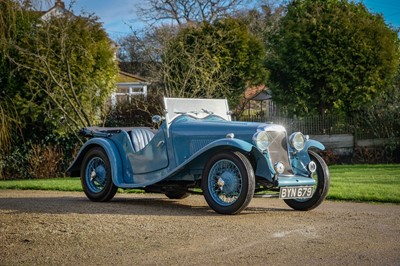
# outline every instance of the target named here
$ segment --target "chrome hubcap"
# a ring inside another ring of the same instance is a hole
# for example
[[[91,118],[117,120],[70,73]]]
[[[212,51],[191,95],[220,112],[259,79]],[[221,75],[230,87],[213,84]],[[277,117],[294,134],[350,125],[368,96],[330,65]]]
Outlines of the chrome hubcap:
[[[106,176],[107,172],[105,163],[102,159],[98,157],[95,157],[91,159],[87,165],[86,170],[86,174],[85,176],[88,187],[91,191],[96,193],[101,192],[104,188],[106,184],[107,177]]]

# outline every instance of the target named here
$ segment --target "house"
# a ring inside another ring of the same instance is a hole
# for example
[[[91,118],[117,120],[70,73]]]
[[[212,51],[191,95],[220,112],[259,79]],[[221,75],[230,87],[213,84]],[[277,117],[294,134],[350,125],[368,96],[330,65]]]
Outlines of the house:
[[[245,95],[246,106],[244,110],[243,115],[248,116],[267,117],[271,116],[276,115],[278,111],[277,108],[273,102],[272,98],[272,94],[271,90],[266,87],[266,85],[262,85],[258,86],[246,88]]]
[[[65,4],[64,2],[60,0],[56,0],[55,4],[53,7],[46,11],[42,12],[42,14],[40,18],[43,21],[49,21],[51,17],[58,17],[63,16],[66,14],[71,13],[65,8]]]
[[[117,87],[116,92],[112,93],[111,98],[111,107],[114,107],[118,102],[125,101],[131,101],[132,97],[140,96],[147,97],[149,83],[143,78],[120,70],[118,74],[117,83]]]

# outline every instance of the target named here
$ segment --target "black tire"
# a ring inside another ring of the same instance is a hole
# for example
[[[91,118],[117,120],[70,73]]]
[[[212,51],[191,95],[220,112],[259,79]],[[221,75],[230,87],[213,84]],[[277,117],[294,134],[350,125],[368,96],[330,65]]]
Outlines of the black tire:
[[[224,151],[217,154],[210,158],[203,171],[202,182],[202,188],[205,199],[211,208],[218,213],[223,214],[237,214],[247,207],[254,195],[255,187],[255,177],[252,165],[245,155],[239,152]]]
[[[81,170],[81,181],[84,192],[89,199],[93,201],[99,202],[103,202],[110,201],[114,197],[116,193],[118,188],[113,184],[111,174],[111,168],[109,160],[107,155],[104,150],[100,147],[96,147],[91,149],[85,154],[82,165]]]
[[[284,200],[286,204],[295,210],[306,211],[313,209],[319,206],[327,196],[329,190],[330,178],[329,171],[327,166],[324,160],[316,153],[312,151],[309,151],[310,159],[316,163],[317,168],[314,174],[314,179],[316,179],[317,183],[314,189],[314,193],[312,197],[308,199],[304,200],[288,199]]]
[[[185,191],[177,190],[173,190],[175,191],[168,191],[164,193],[169,199],[182,199],[187,198],[190,194]]]

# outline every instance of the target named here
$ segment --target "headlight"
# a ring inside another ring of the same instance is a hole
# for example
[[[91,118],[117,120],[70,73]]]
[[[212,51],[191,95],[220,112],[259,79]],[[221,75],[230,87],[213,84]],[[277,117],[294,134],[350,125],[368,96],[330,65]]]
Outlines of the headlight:
[[[290,135],[289,140],[291,146],[298,151],[300,151],[304,148],[305,144],[305,138],[303,134],[299,132],[296,132]]]
[[[257,148],[263,152],[268,149],[269,143],[268,137],[268,133],[265,131],[260,131],[255,134],[254,133],[253,140],[254,144],[258,147]]]

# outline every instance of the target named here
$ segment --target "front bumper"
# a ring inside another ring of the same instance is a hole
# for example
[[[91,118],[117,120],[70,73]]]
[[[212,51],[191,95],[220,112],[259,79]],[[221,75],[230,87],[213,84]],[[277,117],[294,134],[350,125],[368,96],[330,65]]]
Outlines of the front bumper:
[[[313,178],[295,175],[279,175],[277,181],[277,187],[282,187],[301,186],[312,186],[316,185],[316,181]]]

